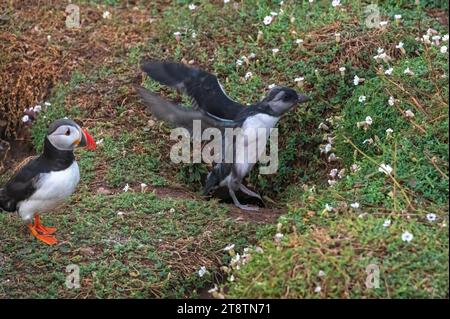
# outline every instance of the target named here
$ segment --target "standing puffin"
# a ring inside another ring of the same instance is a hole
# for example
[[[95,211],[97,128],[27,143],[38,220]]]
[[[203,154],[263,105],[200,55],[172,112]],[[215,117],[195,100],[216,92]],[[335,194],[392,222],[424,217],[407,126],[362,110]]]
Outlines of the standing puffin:
[[[52,234],[57,230],[53,227],[46,227],[41,224],[38,212],[48,212],[60,205],[74,192],[80,178],[78,165],[72,151],[77,147],[86,147],[91,150],[96,149],[96,143],[87,131],[70,119],[59,119],[51,124],[44,142],[44,151],[40,156],[28,158],[17,168],[15,173],[11,178],[0,190],[0,210],[12,212],[17,211],[33,235],[38,239],[49,245],[57,244],[57,239]]]

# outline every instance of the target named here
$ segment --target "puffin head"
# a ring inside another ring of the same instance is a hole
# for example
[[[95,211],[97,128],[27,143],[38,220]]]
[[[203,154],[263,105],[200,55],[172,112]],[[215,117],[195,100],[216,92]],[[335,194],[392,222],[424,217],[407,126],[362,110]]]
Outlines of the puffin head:
[[[71,151],[78,147],[85,147],[90,150],[96,149],[96,144],[93,138],[89,134],[86,129],[81,128],[79,125],[72,120],[66,118],[62,119],[59,119],[53,122],[49,127],[47,135],[48,140],[56,149],[64,151]]]
[[[280,116],[289,110],[293,107],[300,103],[303,103],[309,101],[309,97],[294,90],[290,88],[277,86],[270,90],[264,101],[268,103],[273,112],[277,115]]]

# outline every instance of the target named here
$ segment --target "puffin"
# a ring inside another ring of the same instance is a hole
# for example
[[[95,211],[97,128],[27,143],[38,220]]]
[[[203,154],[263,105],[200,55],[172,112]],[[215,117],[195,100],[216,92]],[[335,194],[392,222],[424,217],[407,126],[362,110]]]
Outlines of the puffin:
[[[50,124],[44,143],[43,153],[38,156],[26,158],[16,169],[13,175],[0,189],[0,211],[15,212],[16,210],[34,237],[48,245],[53,245],[58,242],[54,234],[57,228],[42,226],[39,213],[48,212],[62,204],[75,190],[80,178],[79,168],[74,155],[74,149],[78,147],[85,147],[90,150],[96,150],[96,143],[87,130],[80,127],[77,123],[70,119],[65,118],[57,120]]]
[[[200,120],[202,125],[202,131],[209,127],[215,127],[222,131],[226,128],[241,128],[244,136],[252,136],[250,131],[257,132],[260,128],[267,131],[263,145],[265,146],[269,137],[270,130],[275,127],[282,116],[299,104],[309,101],[309,97],[291,88],[278,86],[271,88],[265,98],[258,102],[247,106],[231,99],[225,92],[217,77],[210,73],[199,68],[186,66],[180,63],[161,61],[143,61],[140,68],[151,78],[163,84],[189,95],[192,101],[192,108],[187,108],[168,101],[141,86],[135,86],[136,90],[151,113],[157,118],[165,121],[174,126],[180,126],[192,131],[193,120]],[[258,207],[240,204],[235,193],[239,190],[248,195],[262,200],[260,195],[246,187],[242,182],[251,171],[256,163],[249,162],[248,158],[260,158],[261,152],[247,156],[244,161],[236,161],[239,152],[248,152],[248,145],[260,145],[255,135],[253,140],[246,140],[244,150],[236,148],[236,140],[230,141],[225,140],[222,144],[222,161],[214,164],[212,169],[207,176],[203,194],[207,195],[219,187],[227,187],[229,194],[233,201],[234,205],[243,210],[258,210]],[[224,160],[225,148],[231,149],[233,153],[233,163]]]

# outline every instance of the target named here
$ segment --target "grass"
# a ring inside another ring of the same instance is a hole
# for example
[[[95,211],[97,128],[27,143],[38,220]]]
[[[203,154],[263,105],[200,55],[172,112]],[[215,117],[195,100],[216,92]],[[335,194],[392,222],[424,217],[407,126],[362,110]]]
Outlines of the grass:
[[[160,199],[151,193],[130,192],[105,196],[79,192],[66,209],[44,216],[45,223],[58,225],[60,244],[54,247],[46,247],[26,234],[25,228],[20,232],[21,224],[16,216],[3,214],[0,218],[5,231],[2,235],[2,266],[0,272],[2,279],[2,293],[14,298],[35,297],[59,298],[88,297],[104,298],[181,297],[195,297],[205,284],[213,280],[218,268],[217,262],[222,260],[221,246],[232,238],[242,247],[248,244],[248,235],[255,232],[255,225],[248,223],[238,223],[228,217],[226,207],[213,205],[202,201],[178,199]],[[81,288],[70,290],[65,287],[66,265],[75,264],[80,267]],[[202,278],[197,273],[201,266],[206,266],[209,272]],[[26,274],[20,281],[18,274]]]
[[[84,125],[100,144],[96,152],[76,151],[83,180],[67,206],[43,217],[45,224],[57,226],[60,245],[47,248],[30,237],[15,215],[0,214],[0,297],[129,298],[198,297],[203,290],[219,283],[219,290],[213,296],[275,298],[448,298],[448,55],[440,53],[439,47],[424,45],[415,40],[432,27],[443,35],[445,28],[427,14],[424,9],[438,6],[436,1],[422,1],[420,7],[401,1],[380,3],[381,18],[391,21],[385,30],[366,28],[364,5],[358,1],[342,1],[344,10],[331,7],[328,2],[302,3],[252,0],[233,3],[198,1],[196,10],[188,10],[189,2],[138,4],[137,9],[119,5],[119,1],[79,1],[81,11],[89,10],[94,18],[86,20],[85,31],[90,37],[75,36],[77,43],[88,43],[95,53],[85,58],[80,50],[80,61],[92,59],[92,63],[79,63],[67,79],[60,79],[47,99],[53,104],[38,117],[31,130],[35,148],[39,153],[49,122],[67,115]],[[268,200],[269,208],[281,208],[284,212],[276,224],[256,224],[251,214],[235,214],[228,205],[205,200],[197,195],[208,167],[202,164],[174,166],[169,160],[170,142],[166,124],[151,121],[133,92],[132,83],[139,83],[174,100],[186,103],[187,99],[139,74],[138,65],[141,58],[166,59],[193,63],[217,74],[229,96],[245,103],[251,103],[263,97],[271,83],[296,87],[295,77],[304,77],[304,86],[298,89],[309,95],[314,102],[289,113],[279,124],[279,169],[276,175],[259,175],[256,168],[248,179]],[[66,268],[70,263],[80,266],[81,289],[65,288]],[[366,285],[368,264],[379,268],[379,288],[368,289]],[[394,60],[379,65],[373,58],[380,46]],[[331,161],[320,151],[330,140],[337,160]],[[72,52],[73,45],[58,40],[56,34],[53,41],[64,51]],[[241,260],[223,251],[224,247],[233,242]],[[394,171],[389,176],[377,170],[380,163],[390,164]],[[370,115],[374,122],[365,130],[356,126]],[[279,12],[270,25],[264,26],[263,19],[273,11]],[[380,66],[395,68],[389,77],[378,70]],[[20,9],[15,18],[31,23],[35,17],[21,16]],[[355,74],[366,79],[359,86],[352,85]],[[331,169],[343,172],[343,178],[330,178]],[[411,242],[401,240],[405,230],[414,235]],[[101,20],[103,10],[111,11],[112,19]],[[400,41],[404,42],[405,55],[394,47]],[[209,271],[202,278],[197,274],[202,265]],[[403,15],[400,25],[393,22],[395,13]],[[415,72],[413,76],[403,75],[406,66]],[[414,111],[414,118],[404,117],[407,109]],[[141,182],[150,186],[145,193],[140,191]],[[426,218],[429,212],[437,216],[433,223]],[[395,96],[394,106],[387,104],[390,96]],[[345,77],[338,71],[341,66],[346,66]],[[246,81],[244,75],[250,71],[254,76]],[[305,40],[302,47],[295,43],[298,38]],[[319,129],[320,122],[326,124],[329,130]],[[356,201],[361,206],[356,209],[349,206]],[[336,42],[336,32],[341,33],[341,42]],[[178,42],[173,32],[182,32]],[[361,95],[367,96],[364,103],[358,102]],[[238,58],[244,61],[242,66],[235,65]],[[386,220],[392,221],[389,227],[382,226]],[[386,128],[394,130],[388,138]],[[328,179],[337,182],[330,188]],[[122,192],[127,183],[131,190]]]

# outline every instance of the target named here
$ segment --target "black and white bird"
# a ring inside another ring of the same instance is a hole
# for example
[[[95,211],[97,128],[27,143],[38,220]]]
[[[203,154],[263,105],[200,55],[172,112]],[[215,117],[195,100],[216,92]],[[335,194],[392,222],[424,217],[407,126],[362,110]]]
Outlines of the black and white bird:
[[[57,229],[53,227],[46,227],[41,224],[39,213],[51,211],[64,202],[75,190],[80,178],[79,168],[73,152],[76,147],[84,147],[91,150],[96,149],[96,143],[87,131],[70,119],[60,119],[53,122],[49,127],[44,143],[44,150],[40,156],[27,158],[17,169],[15,173],[5,185],[0,188],[0,210],[11,212],[17,211],[33,235],[40,240],[47,244],[52,245],[58,243],[56,238],[53,234]]]
[[[224,91],[216,76],[198,68],[189,67],[179,63],[152,61],[142,63],[142,69],[153,79],[187,94],[192,98],[193,108],[189,109],[175,104],[164,99],[142,87],[136,88],[146,105],[154,116],[176,126],[181,126],[192,130],[193,120],[200,120],[202,124],[202,131],[205,127],[226,128],[241,128],[243,136],[251,136],[250,131],[254,132],[260,129],[264,129],[268,132],[275,127],[281,116],[298,104],[306,102],[310,99],[290,88],[282,87],[275,87],[271,89],[266,97],[260,102],[247,106],[232,100]],[[244,179],[250,172],[254,166],[254,162],[235,160],[240,152],[248,152],[249,149],[256,150],[257,154],[249,154],[244,158],[249,158],[253,155],[258,159],[261,154],[260,149],[247,147],[251,144],[258,145],[259,141],[245,139],[245,150],[237,149],[234,140],[223,146],[223,150],[232,145],[234,161],[230,162],[223,161],[215,164],[212,170],[208,175],[204,191],[204,195],[219,187],[227,187],[234,204],[238,207],[245,210],[257,210],[257,207],[243,205],[238,201],[235,192],[239,190],[250,196],[261,199],[260,195],[250,190],[242,183]],[[270,134],[265,134],[264,139],[264,147]]]

